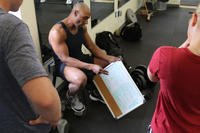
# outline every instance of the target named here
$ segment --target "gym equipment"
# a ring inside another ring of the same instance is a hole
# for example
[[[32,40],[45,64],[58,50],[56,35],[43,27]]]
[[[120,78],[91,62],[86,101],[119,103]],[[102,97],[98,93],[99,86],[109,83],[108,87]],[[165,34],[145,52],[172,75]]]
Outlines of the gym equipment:
[[[133,81],[134,79],[137,85],[138,83],[138,87],[141,91],[146,89],[147,87],[147,82],[144,75],[146,74],[141,70],[139,69],[134,69],[131,73],[131,75],[133,79]]]
[[[127,23],[134,23],[138,22],[137,19],[136,15],[133,11],[133,10],[129,8],[128,10],[127,8],[126,15],[126,19]]]
[[[141,39],[142,35],[142,30],[139,24],[140,23],[134,22],[136,23],[131,23],[127,25],[124,26],[121,30],[120,35],[123,40],[128,41],[137,41]]]
[[[151,88],[155,87],[156,83],[149,80],[147,73],[147,67],[144,65],[139,65],[135,67],[136,68],[134,69],[141,70],[144,72],[144,76],[147,82],[147,86],[150,88]]]
[[[158,11],[163,11],[167,9],[167,2],[170,0],[158,0],[157,2],[157,6],[156,6]]]
[[[135,71],[131,71],[130,74],[132,78],[135,82],[139,89],[142,90],[141,87],[142,89],[142,82],[139,78],[138,80],[138,75],[139,74],[135,73]]]
[[[138,79],[140,80],[142,84],[141,89],[145,90],[147,87],[147,81],[143,75],[138,75]]]
[[[154,90],[153,88],[155,87],[156,83],[151,82],[148,77],[147,72],[147,67],[144,65],[139,65],[137,66],[133,69],[130,71],[130,74],[132,78],[135,82],[138,87],[144,96],[147,101],[151,99],[152,98],[152,94]]]
[[[138,69],[143,71],[145,75],[146,74],[147,76],[147,67],[144,65],[139,65],[134,68],[137,69]]]
[[[115,29],[114,35],[122,38],[123,40],[128,41],[137,41],[141,39],[142,35],[142,30],[138,22],[137,23],[137,18],[135,13],[131,10],[133,9],[127,9],[126,14],[126,19],[125,23],[116,30]]]

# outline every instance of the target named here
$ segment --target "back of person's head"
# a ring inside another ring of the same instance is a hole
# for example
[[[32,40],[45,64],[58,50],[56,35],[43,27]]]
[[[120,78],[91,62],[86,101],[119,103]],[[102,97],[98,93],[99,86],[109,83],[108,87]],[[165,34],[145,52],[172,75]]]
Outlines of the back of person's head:
[[[18,11],[18,10],[21,5],[23,1],[24,0],[0,0],[0,7],[7,12],[9,11],[13,11],[14,12]]]

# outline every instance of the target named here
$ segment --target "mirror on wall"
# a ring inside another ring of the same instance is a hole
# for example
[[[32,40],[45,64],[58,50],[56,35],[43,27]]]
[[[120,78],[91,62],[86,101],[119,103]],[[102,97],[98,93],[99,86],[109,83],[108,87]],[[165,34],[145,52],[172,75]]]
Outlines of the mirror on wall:
[[[118,8],[119,8],[125,4],[125,3],[129,1],[130,0],[119,0],[118,3]]]
[[[52,51],[50,50],[51,48],[48,40],[48,36],[49,32],[53,25],[57,23],[68,16],[72,9],[72,5],[68,4],[66,4],[66,0],[46,0],[43,2],[39,2],[42,0],[35,0],[35,9],[38,29],[39,39],[41,51],[42,57],[42,61],[45,62],[49,60],[52,56]]]
[[[113,12],[114,12],[114,0],[91,0],[90,2],[91,18],[91,26],[92,28],[102,21],[102,20],[108,16]]]

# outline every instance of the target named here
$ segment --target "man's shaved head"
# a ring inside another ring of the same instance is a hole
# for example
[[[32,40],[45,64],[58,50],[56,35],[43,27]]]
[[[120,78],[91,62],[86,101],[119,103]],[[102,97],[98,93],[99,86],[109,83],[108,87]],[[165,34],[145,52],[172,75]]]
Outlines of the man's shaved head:
[[[88,23],[88,20],[90,16],[91,16],[89,7],[85,4],[83,3],[76,3],[73,8],[71,14],[73,17],[74,23],[77,27],[82,26],[83,26]]]
[[[85,14],[90,14],[90,10],[88,6],[86,5],[88,4],[82,3],[76,3],[73,7],[74,12],[76,10],[84,13]]]

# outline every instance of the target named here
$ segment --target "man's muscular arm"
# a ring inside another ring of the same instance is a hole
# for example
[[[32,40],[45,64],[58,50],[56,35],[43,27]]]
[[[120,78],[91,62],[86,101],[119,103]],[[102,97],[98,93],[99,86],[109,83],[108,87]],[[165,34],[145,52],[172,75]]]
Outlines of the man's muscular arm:
[[[102,68],[98,65],[88,63],[80,61],[80,60],[70,57],[69,54],[68,47],[65,41],[67,37],[67,36],[64,30],[60,27],[61,26],[57,24],[50,30],[49,37],[49,41],[55,53],[63,63],[67,64],[67,66],[86,69],[88,70],[92,70],[95,73],[104,72]]]

